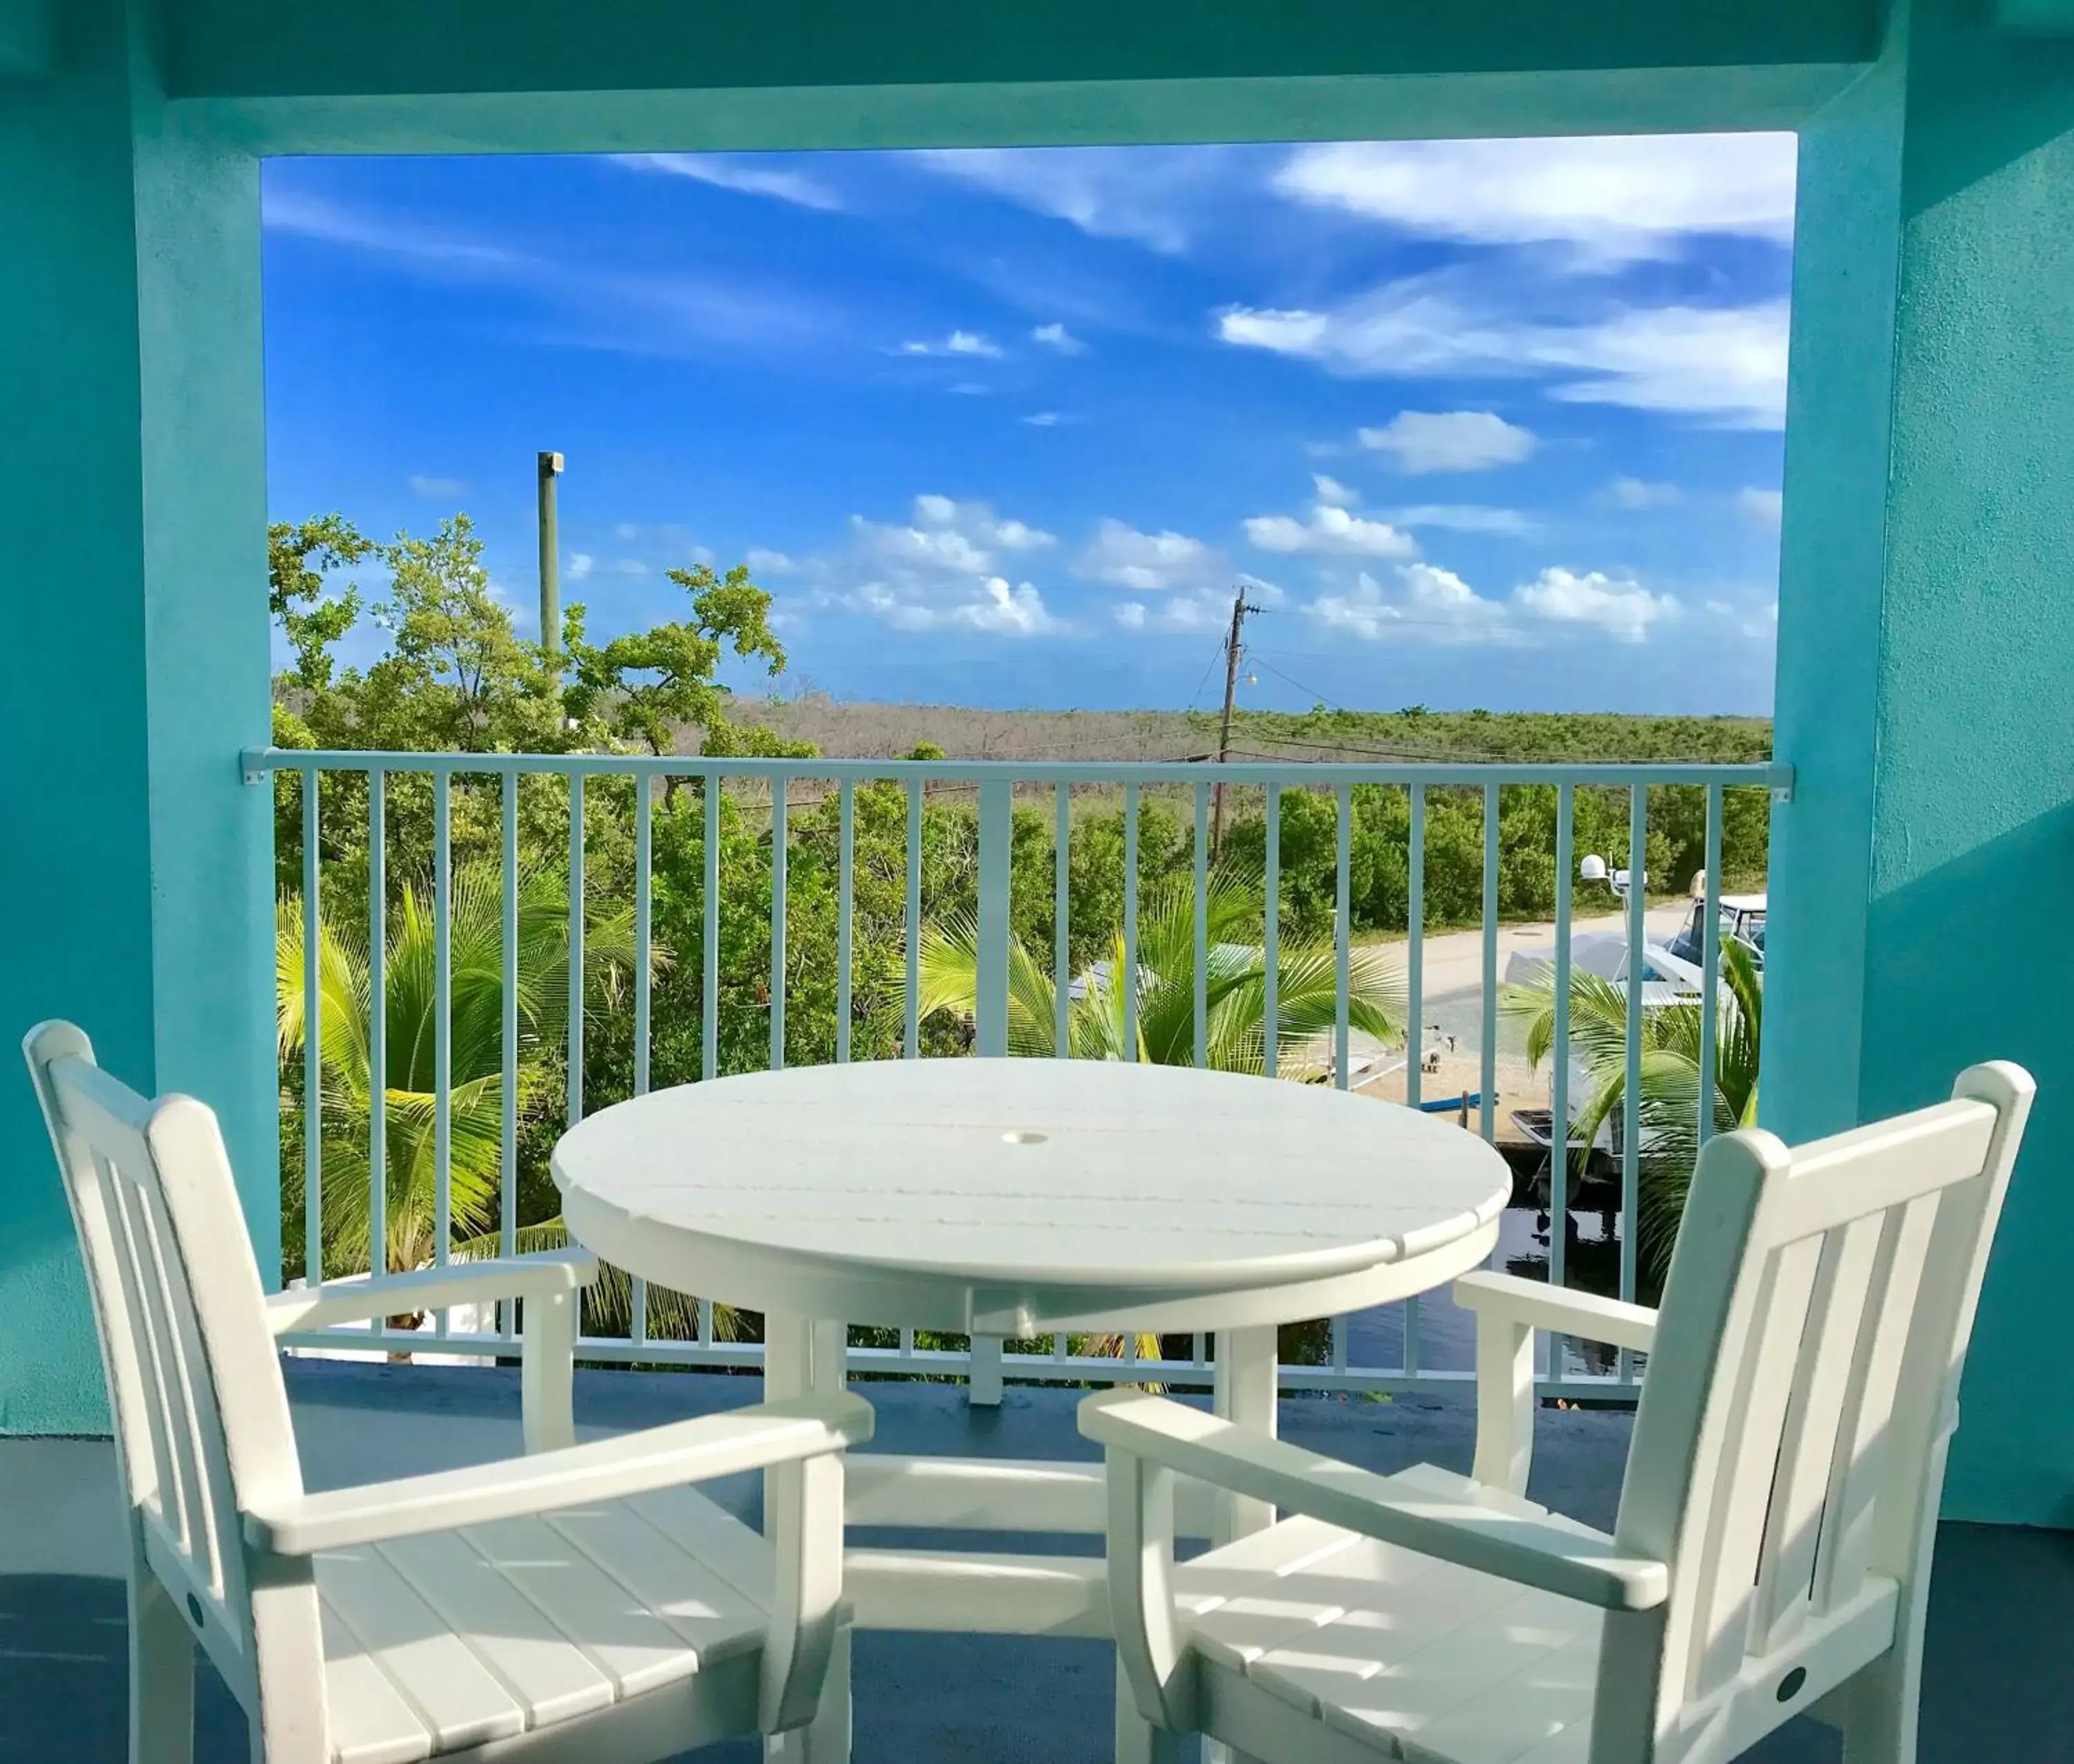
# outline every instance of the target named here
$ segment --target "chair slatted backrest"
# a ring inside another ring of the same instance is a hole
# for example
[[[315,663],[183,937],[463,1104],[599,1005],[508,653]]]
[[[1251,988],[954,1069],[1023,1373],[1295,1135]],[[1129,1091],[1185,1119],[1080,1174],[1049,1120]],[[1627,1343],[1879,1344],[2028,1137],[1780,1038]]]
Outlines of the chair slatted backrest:
[[[143,1098],[94,1064],[90,1043],[78,1029],[59,1022],[32,1031],[26,1051],[65,1184],[93,1296],[126,1493],[146,1562],[188,1615],[225,1679],[246,1701],[258,1683],[250,1598],[238,1511],[257,1501],[300,1493],[300,1475],[279,1363],[266,1325],[262,1289],[215,1116],[192,1097]]]
[[[2034,1087],[2020,1068],[1993,1064],[1963,1072],[1950,1101],[1791,1150],[1767,1133],[1737,1133],[1712,1141],[1700,1156],[1666,1289],[1622,1493],[1617,1531],[1621,1544],[1671,1565],[1671,1596],[1654,1633],[1638,1628],[1603,1655],[1601,1704],[1637,1692],[1616,1679],[1639,1670],[1655,1683],[1646,1756],[1672,1736],[1733,1728],[1747,1745],[1751,1720],[1774,1725],[1805,1679],[1790,1676],[1855,1616],[1878,1629],[1886,1611],[1904,1621],[1912,1584],[1926,1572],[1959,1380],[1985,1262]],[[1624,1742],[1607,1733],[1605,1756]],[[1739,1694],[1761,1706],[1734,1708]]]

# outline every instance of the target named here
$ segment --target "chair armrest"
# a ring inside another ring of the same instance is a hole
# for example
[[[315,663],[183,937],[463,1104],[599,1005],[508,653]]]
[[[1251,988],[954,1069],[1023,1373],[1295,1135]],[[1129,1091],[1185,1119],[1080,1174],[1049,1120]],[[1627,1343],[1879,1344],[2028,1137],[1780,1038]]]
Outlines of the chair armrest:
[[[266,1299],[267,1325],[273,1336],[444,1308],[458,1303],[477,1303],[504,1298],[554,1297],[573,1292],[594,1281],[599,1270],[597,1258],[585,1250],[574,1248],[518,1258],[465,1262],[364,1280],[338,1281],[272,1294]]]
[[[1651,1308],[1503,1274],[1477,1271],[1454,1281],[1451,1294],[1456,1305],[1478,1313],[1480,1329],[1485,1317],[1500,1319],[1644,1353],[1652,1351],[1658,1313]]]
[[[1477,1448],[1472,1474],[1477,1481],[1523,1497],[1531,1471],[1536,1410],[1535,1333],[1539,1328],[1643,1352],[1652,1349],[1658,1314],[1649,1308],[1502,1274],[1477,1272],[1457,1279],[1451,1290],[1455,1303],[1477,1313]]]
[[[471,1467],[311,1495],[246,1510],[244,1535],[253,1548],[277,1556],[295,1557],[623,1497],[839,1452],[872,1436],[873,1411],[861,1397],[837,1394],[791,1398],[560,1449]]]
[[[1668,1570],[1662,1562],[1624,1555],[1612,1544],[1556,1526],[1426,1493],[1139,1390],[1122,1387],[1085,1398],[1080,1407],[1080,1431],[1108,1448],[1370,1537],[1609,1610],[1652,1609],[1668,1597]]]

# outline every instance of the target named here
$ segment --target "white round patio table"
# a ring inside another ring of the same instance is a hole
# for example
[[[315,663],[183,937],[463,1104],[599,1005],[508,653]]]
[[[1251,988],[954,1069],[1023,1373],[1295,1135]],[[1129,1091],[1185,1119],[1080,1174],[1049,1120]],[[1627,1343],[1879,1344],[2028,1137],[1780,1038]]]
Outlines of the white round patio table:
[[[568,1229],[586,1248],[647,1281],[765,1312],[768,1395],[842,1387],[848,1322],[1020,1337],[1065,1331],[1215,1332],[1215,1406],[1235,1423],[1274,1432],[1278,1383],[1276,1326],[1411,1297],[1481,1264],[1492,1250],[1512,1184],[1507,1166],[1489,1145],[1444,1118],[1318,1086],[1150,1064],[998,1058],[859,1063],[737,1076],[654,1092],[603,1109],[566,1134],[552,1159]],[[851,1550],[845,1586],[861,1627],[1106,1634],[1100,1559]],[[1098,1465],[919,1458],[866,1452],[849,1457],[846,1512],[850,1524],[1030,1531],[1101,1531],[1105,1506]],[[1229,1539],[1270,1522],[1260,1504],[1225,1496],[1196,1530]],[[998,1400],[998,1372],[984,1375],[976,1338],[973,1400]]]

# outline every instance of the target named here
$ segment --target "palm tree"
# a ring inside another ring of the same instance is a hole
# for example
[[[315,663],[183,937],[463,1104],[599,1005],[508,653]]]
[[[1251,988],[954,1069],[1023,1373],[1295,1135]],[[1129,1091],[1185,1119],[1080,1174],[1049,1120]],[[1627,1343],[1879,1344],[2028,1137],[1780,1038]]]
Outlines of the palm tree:
[[[1195,1064],[1196,915],[1192,879],[1177,876],[1155,884],[1141,903],[1137,949],[1138,988],[1134,1044],[1126,1022],[1125,938],[1121,927],[1112,935],[1106,975],[1091,981],[1068,1006],[1068,1050],[1076,1059],[1122,1060],[1128,1048],[1140,1062],[1178,1065]],[[1213,1070],[1259,1074],[1266,1070],[1266,978],[1264,951],[1255,943],[1265,905],[1258,883],[1226,870],[1210,875],[1205,898],[1205,1063]],[[1281,948],[1278,952],[1276,1069],[1283,1076],[1313,1077],[1328,1072],[1337,1009],[1336,952],[1328,944]],[[976,1010],[979,937],[974,918],[962,914],[924,927],[919,955],[920,1011]],[[1009,945],[1007,1046],[1012,1056],[1046,1057],[1056,1051],[1056,992],[1051,969],[1013,938]],[[1385,1040],[1401,1035],[1405,1010],[1395,973],[1378,949],[1351,951],[1347,1008],[1349,1027]]]
[[[493,864],[461,863],[452,875],[449,915],[449,1251],[460,1258],[497,1254],[502,1175],[503,983],[501,868]],[[434,896],[427,885],[406,882],[385,926],[385,1151],[383,1271],[422,1267],[436,1260],[437,951]],[[318,969],[323,1216],[304,1228],[322,1232],[322,1264],[328,1276],[378,1266],[370,1245],[370,977],[364,923],[320,913]],[[516,1117],[523,1124],[552,1106],[560,1096],[560,1044],[568,1012],[568,902],[565,878],[551,869],[523,869],[515,882]],[[624,1008],[634,968],[631,910],[624,907],[585,921],[585,1010],[601,1013]],[[277,1039],[284,1071],[299,1068],[304,1050],[304,917],[300,897],[287,895],[277,907]],[[591,1327],[624,1329],[631,1294],[624,1276],[610,1269],[585,1301]],[[695,1301],[651,1288],[651,1327],[659,1336],[688,1333]],[[558,1217],[521,1225],[518,1247],[535,1250],[568,1241]]]
[[[1638,1117],[1641,1129],[1641,1187],[1637,1245],[1646,1266],[1659,1278],[1668,1266],[1700,1148],[1701,1002],[1693,999],[1649,1008],[1642,1013]],[[1585,1072],[1589,1090],[1576,1113],[1569,1138],[1580,1171],[1601,1125],[1624,1109],[1627,1080],[1627,995],[1623,985],[1597,975],[1572,972],[1570,1010],[1571,1047]],[[1752,1126],[1757,1116],[1762,1002],[1762,973],[1742,944],[1725,938],[1721,944],[1714,1084],[1708,1113],[1715,1133]],[[1530,1067],[1537,1068],[1554,1047],[1555,987],[1552,971],[1533,983],[1506,988],[1502,1009],[1507,1018],[1523,1027]]]
[[[1195,1064],[1196,913],[1192,878],[1175,877],[1154,885],[1141,903],[1137,949],[1138,993],[1134,1045],[1126,1022],[1124,988],[1114,981],[1129,971],[1122,927],[1112,934],[1106,976],[1091,978],[1068,1006],[1068,1047],[1074,1058],[1118,1060],[1130,1049],[1139,1062],[1184,1066]],[[1204,906],[1205,1064],[1214,1070],[1259,1075],[1266,1072],[1266,999],[1265,952],[1253,942],[1264,917],[1264,894],[1256,882],[1227,870],[1208,878]],[[1283,1076],[1315,1078],[1329,1072],[1337,1008],[1336,952],[1330,944],[1278,949],[1276,1070]],[[979,932],[970,915],[924,927],[919,959],[921,1013],[946,1008],[969,1014],[976,1009]],[[1008,1048],[1012,1056],[1048,1057],[1056,1051],[1056,981],[1050,969],[1012,937],[1009,944]],[[1348,1012],[1349,1027],[1384,1039],[1400,1035],[1405,1013],[1395,975],[1378,950],[1350,952]],[[1090,1336],[1082,1345],[1097,1357],[1122,1354],[1122,1336]],[[1137,1341],[1141,1356],[1158,1357],[1160,1337],[1146,1333]]]

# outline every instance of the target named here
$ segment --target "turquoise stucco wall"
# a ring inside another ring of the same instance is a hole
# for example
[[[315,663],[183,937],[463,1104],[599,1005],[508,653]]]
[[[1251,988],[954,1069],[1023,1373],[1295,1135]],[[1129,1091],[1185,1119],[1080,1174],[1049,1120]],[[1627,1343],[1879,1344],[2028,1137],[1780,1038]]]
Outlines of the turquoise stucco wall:
[[[1797,800],[1779,819],[1766,1065],[1766,1115],[1790,1138],[1931,1101],[1969,1061],[2006,1056],[2031,1068],[2041,1090],[1984,1293],[1948,1484],[1947,1513],[1956,1517],[2074,1526],[2074,1415],[2064,1369],[2062,1293],[2074,1158],[2074,1047],[2064,1009],[2074,983],[2066,910],[2074,897],[2074,43],[2019,42],[1990,31],[1964,0],[1921,0],[1878,71],[1806,136],[1789,422],[1778,707],[1779,750],[1800,775]]]
[[[0,535],[10,639],[0,647],[0,693],[15,755],[0,771],[0,891],[8,927],[0,969],[0,1031],[10,1043],[36,1019],[62,1014],[87,1027],[105,1063],[138,1086],[191,1089],[218,1106],[262,1243],[278,1228],[269,1014],[271,827],[264,793],[242,785],[233,756],[267,731],[263,436],[258,351],[257,162],[181,141],[169,123],[120,0],[75,0],[65,10],[62,78],[0,89]],[[19,1068],[0,1084],[0,1431],[72,1432],[105,1427],[100,1374],[68,1219],[30,1089]]]
[[[262,1253],[274,1229],[266,795],[238,784],[232,756],[265,734],[266,682],[255,155],[266,151],[420,151],[1227,138],[1804,125],[1778,692],[1780,753],[1799,770],[1797,799],[1779,815],[1766,1113],[1796,1138],[1940,1094],[1967,1060],[2005,1054],[2031,1064],[2045,1087],[1985,1302],[1950,1493],[1963,1515],[2074,1523],[2074,1412],[2060,1395],[2057,1303],[2074,1043],[2060,1027],[2074,958],[2058,921],[2074,866],[2074,655],[2068,614],[2074,563],[2074,43],[2000,35],[1976,0],[1924,0],[1882,46],[1880,0],[1481,1],[1403,16],[1345,0],[1229,0],[1186,39],[1095,0],[986,13],[947,0],[861,11],[826,0],[714,0],[691,25],[676,0],[513,1],[495,33],[452,39],[453,13],[399,0],[163,0],[151,54],[126,28],[147,0],[71,0],[55,81],[0,85],[0,184],[13,205],[0,241],[0,534],[16,616],[0,680],[27,762],[0,773],[0,888],[15,928],[0,967],[0,1030],[59,1010],[85,1020],[126,1076],[196,1089],[224,1112]],[[55,1431],[90,1421],[99,1400],[63,1213],[24,1086],[0,1084],[0,1429]]]

